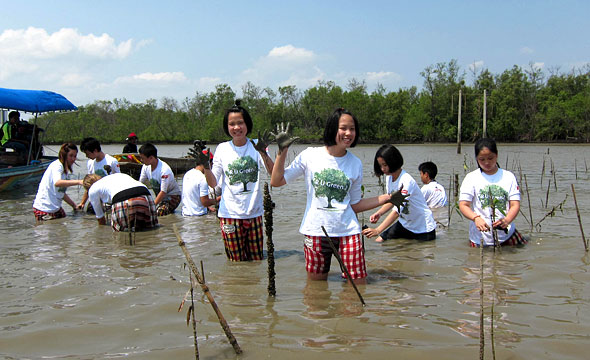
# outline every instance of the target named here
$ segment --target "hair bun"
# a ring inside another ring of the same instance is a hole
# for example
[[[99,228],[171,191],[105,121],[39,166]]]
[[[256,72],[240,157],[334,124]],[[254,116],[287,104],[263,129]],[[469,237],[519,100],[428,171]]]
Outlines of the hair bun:
[[[242,100],[240,99],[236,99],[235,101],[235,105],[236,107],[240,107],[241,103]]]

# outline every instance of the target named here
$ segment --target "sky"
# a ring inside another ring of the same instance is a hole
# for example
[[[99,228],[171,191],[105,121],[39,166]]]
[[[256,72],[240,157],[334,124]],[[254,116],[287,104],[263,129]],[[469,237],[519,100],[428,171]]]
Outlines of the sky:
[[[249,81],[259,87],[278,91],[280,86],[295,85],[300,91],[315,86],[320,81],[332,81],[345,89],[351,79],[365,82],[370,93],[380,83],[388,92],[415,86],[421,90],[424,80],[420,74],[427,66],[456,59],[468,84],[473,83],[473,74],[486,69],[496,75],[517,65],[523,68],[538,67],[548,74],[557,70],[564,73],[590,65],[590,0],[493,1],[423,1],[317,0],[285,1],[117,0],[23,0],[0,0],[3,15],[0,24],[0,88],[51,90],[62,94],[78,106],[101,100],[126,99],[133,103],[142,103],[149,99],[173,98],[180,102],[195,95],[214,91],[217,84],[228,84],[240,97],[242,86]]]

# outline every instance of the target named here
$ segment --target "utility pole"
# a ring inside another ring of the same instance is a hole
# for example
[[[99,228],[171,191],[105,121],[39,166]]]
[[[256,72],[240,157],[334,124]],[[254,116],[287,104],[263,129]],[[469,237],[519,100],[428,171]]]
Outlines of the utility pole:
[[[488,90],[484,89],[483,98],[483,137],[486,138],[487,138],[487,91]]]
[[[461,108],[462,96],[462,92],[463,91],[459,90],[458,110],[458,116],[457,135],[457,154],[461,154]]]

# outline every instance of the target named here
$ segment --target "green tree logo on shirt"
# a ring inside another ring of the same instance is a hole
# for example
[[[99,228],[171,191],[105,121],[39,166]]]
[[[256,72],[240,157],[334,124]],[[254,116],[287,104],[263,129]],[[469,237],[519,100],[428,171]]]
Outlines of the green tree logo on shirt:
[[[150,184],[153,190],[156,195],[160,193],[161,184],[156,180],[153,178],[151,179],[150,180]]]
[[[506,215],[506,211],[509,200],[509,196],[507,191],[498,185],[492,184],[493,185],[488,185],[481,189],[478,195],[479,200],[483,209],[491,206],[490,199],[490,192],[492,197],[495,204],[495,208],[503,214]]]
[[[251,156],[247,155],[248,156],[241,157],[235,160],[235,161],[228,165],[228,170],[225,172],[229,179],[230,186],[231,185],[242,183],[243,185],[243,192],[248,192],[247,184],[250,182],[256,182],[258,179],[258,164]]]
[[[318,173],[314,173],[312,184],[315,191],[315,197],[326,197],[328,201],[328,206],[325,208],[333,208],[331,202],[332,200],[343,201],[347,194],[350,187],[350,181],[344,172],[342,170],[327,168]]]

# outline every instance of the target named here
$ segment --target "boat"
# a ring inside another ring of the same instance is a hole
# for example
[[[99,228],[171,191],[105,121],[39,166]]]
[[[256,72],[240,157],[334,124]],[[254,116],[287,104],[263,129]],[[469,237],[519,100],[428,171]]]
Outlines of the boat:
[[[50,163],[57,159],[57,157],[44,155],[42,143],[39,138],[39,134],[42,130],[37,125],[37,116],[46,112],[65,111],[76,111],[77,107],[63,96],[55,92],[38,90],[27,90],[0,88],[0,110],[3,114],[12,110],[21,111],[34,114],[34,123],[23,121],[19,123],[29,135],[29,151],[24,156],[8,149],[0,149],[0,192],[10,191],[26,185],[37,184],[43,175]]]
[[[131,176],[137,180],[139,177],[141,172],[142,164],[139,158],[139,154],[127,153],[111,155],[116,158],[119,163],[120,171]],[[186,157],[175,158],[171,157],[162,157],[158,156],[158,158],[168,164],[176,177],[180,176],[192,169],[196,167],[197,163],[196,159],[188,156]]]

